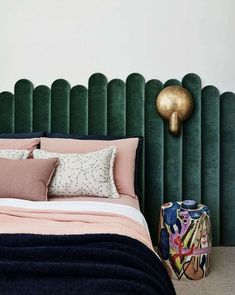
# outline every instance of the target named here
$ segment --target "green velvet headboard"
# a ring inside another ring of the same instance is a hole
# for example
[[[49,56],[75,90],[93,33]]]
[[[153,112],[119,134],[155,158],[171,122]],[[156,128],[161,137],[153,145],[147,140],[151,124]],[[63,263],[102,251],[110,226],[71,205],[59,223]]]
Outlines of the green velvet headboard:
[[[209,85],[201,90],[201,80],[196,74],[187,74],[181,82],[173,79],[168,81],[163,85],[159,80],[151,80],[146,83],[142,75],[134,73],[127,77],[126,82],[116,79],[109,81],[103,74],[97,73],[90,76],[88,88],[78,85],[71,88],[67,81],[60,79],[55,81],[50,88],[43,86],[34,87],[30,81],[24,79],[16,82],[14,94],[7,92],[0,93],[0,133],[42,131],[103,135],[144,135],[145,143],[139,178],[142,193],[141,202],[142,209],[149,224],[151,233],[155,243],[157,235],[157,226],[160,205],[166,201],[186,199],[194,199],[210,206],[214,245],[235,245],[235,224],[234,220],[235,212],[235,93],[227,92],[221,95],[215,87]],[[155,103],[156,97],[163,87],[171,85],[181,85],[192,93],[194,101],[194,111],[190,119],[184,123],[181,136],[176,138],[169,134],[166,125],[156,112]]]

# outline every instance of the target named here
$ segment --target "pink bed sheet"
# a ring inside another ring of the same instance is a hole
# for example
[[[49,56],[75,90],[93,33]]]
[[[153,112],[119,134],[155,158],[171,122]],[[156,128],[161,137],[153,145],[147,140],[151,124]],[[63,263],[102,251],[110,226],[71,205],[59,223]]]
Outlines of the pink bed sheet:
[[[131,237],[140,241],[152,250],[153,248],[149,232],[141,225],[132,219],[122,215],[104,212],[80,212],[72,211],[68,212],[64,211],[42,210],[27,209],[7,206],[0,206],[0,233],[41,234],[63,235],[68,234],[91,234],[106,233],[123,235]]]
[[[110,203],[119,204],[128,205],[135,208],[136,209],[140,210],[138,198],[134,198],[128,195],[120,194],[120,198],[116,199],[108,198],[90,197],[80,197],[82,196],[76,197],[63,197],[65,196],[58,197],[50,197],[49,196],[48,201],[87,201],[106,202]]]

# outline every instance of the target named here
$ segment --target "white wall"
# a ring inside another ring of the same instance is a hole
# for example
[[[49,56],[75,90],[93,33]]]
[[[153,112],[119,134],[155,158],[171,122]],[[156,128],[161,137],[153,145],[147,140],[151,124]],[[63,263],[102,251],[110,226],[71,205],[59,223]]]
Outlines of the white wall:
[[[144,75],[146,79],[157,78],[164,81],[170,78],[176,78],[181,79],[187,72],[194,72],[199,74],[203,81],[203,85],[213,84],[223,91],[228,90],[235,91],[235,0],[229,0],[0,0],[0,91],[7,90],[12,91],[16,81],[21,78],[28,78],[36,85],[43,84],[50,85],[56,78],[66,78],[72,85],[79,84],[87,85],[87,80],[91,74],[98,71],[105,73],[108,79],[117,78],[125,79],[128,74],[135,71]]]

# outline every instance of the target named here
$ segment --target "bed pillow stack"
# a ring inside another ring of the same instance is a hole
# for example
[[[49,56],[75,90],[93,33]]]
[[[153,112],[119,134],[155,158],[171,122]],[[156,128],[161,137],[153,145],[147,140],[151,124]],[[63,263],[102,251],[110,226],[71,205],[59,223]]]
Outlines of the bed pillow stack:
[[[39,147],[40,141],[40,137],[45,133],[33,133],[21,134],[23,133],[17,134],[13,134],[9,133],[11,134],[0,134],[0,158],[15,159],[27,159],[32,151],[38,147]]]
[[[0,134],[0,141],[0,198],[16,198],[37,201],[43,201],[47,200],[47,196],[48,186],[56,166],[58,163],[58,159],[41,160],[26,159],[29,157],[33,150],[40,146],[40,138],[44,133],[31,133],[23,134],[19,134]]]
[[[37,133],[30,134],[6,134],[0,135],[0,164],[2,168],[0,186],[0,197],[20,198],[30,200],[47,200],[47,194],[50,196],[92,196],[110,198],[118,198],[119,194],[123,194],[136,197],[135,184],[136,156],[139,146],[140,138],[136,137],[115,139],[106,137],[100,138],[95,138],[90,136],[79,138],[54,138],[54,134],[48,135],[53,138],[43,137],[43,134]],[[32,153],[34,159],[26,160]],[[37,134],[39,137],[32,136]]]
[[[125,194],[136,198],[135,179],[135,175],[137,151],[139,146],[140,139],[138,137],[134,137],[117,139],[109,139],[105,138],[99,139],[93,139],[94,137],[89,136],[87,137],[74,139],[68,138],[41,138],[41,149],[47,151],[51,152],[68,153],[88,153],[97,151],[112,146],[116,146],[116,155],[114,165],[114,180],[117,190],[119,194]]]

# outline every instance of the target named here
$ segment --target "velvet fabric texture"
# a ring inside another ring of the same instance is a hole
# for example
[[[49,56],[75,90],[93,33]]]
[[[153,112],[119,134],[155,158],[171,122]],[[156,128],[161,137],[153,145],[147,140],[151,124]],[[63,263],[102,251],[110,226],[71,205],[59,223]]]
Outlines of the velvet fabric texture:
[[[47,199],[48,186],[55,169],[55,168],[58,163],[58,158],[48,159],[41,159],[37,160],[33,159],[23,160],[13,160],[0,158],[0,198],[15,198],[28,200],[35,201],[46,201]]]
[[[30,133],[1,133],[0,136],[0,140],[1,138],[12,139],[21,139],[38,138],[42,137],[46,134],[43,132],[32,132]]]
[[[135,135],[144,136],[145,141],[140,159],[140,168],[138,176],[138,183],[140,187],[140,204],[148,222],[154,243],[157,241],[157,228],[160,205],[165,202],[186,199],[194,199],[207,205],[211,211],[211,218],[213,237],[213,245],[235,245],[234,224],[233,218],[235,205],[235,170],[234,166],[235,150],[235,97],[234,93],[227,92],[221,95],[215,87],[209,85],[201,90],[201,79],[195,74],[187,74],[182,81],[171,79],[164,84],[160,80],[152,79],[146,83],[143,76],[135,73],[128,76],[125,82],[119,79],[114,79],[108,82],[107,78],[101,73],[95,73],[89,79],[88,88],[81,85],[77,85],[71,88],[68,82],[62,79],[56,80],[50,88],[46,86],[39,86],[34,89],[31,82],[24,79],[17,82],[15,86],[14,95],[8,92],[1,92],[0,97],[0,133],[41,131],[67,133],[77,133],[83,135],[101,135],[118,136]],[[156,98],[162,88],[171,85],[182,85],[193,95],[194,109],[191,117],[183,123],[181,136],[176,138],[169,134],[167,125],[158,114],[155,107]]]
[[[35,294],[35,289],[37,294],[50,294],[109,295],[160,295],[171,295],[175,294],[174,288],[166,270],[158,257],[153,252],[140,242],[129,237],[112,234],[103,234],[69,235],[61,236],[17,234],[0,234],[0,294],[7,295]]]

